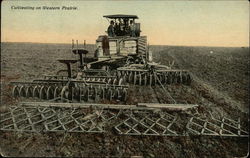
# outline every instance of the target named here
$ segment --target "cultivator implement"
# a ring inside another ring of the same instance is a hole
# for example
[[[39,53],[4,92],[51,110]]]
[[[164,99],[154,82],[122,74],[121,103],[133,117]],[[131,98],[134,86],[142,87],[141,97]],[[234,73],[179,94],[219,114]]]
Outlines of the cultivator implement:
[[[85,81],[90,83],[91,82],[100,82],[109,84],[114,85],[120,85],[124,84],[123,79],[119,79],[115,76],[85,76],[79,75],[75,78],[80,81]],[[43,80],[33,80],[34,81],[43,81],[44,79],[44,81],[61,80],[67,80],[71,79],[66,76],[52,75],[45,75]]]
[[[240,119],[237,120],[237,121],[224,117],[221,119],[217,119],[213,117],[212,118],[210,121],[205,120],[207,119],[201,118],[191,117],[188,122],[186,126],[191,136],[192,135],[201,135],[220,136],[228,136],[226,137],[235,136],[244,137],[248,136],[248,132],[246,130],[242,129]]]
[[[203,136],[238,137],[243,137],[248,138],[248,131],[242,125],[242,123],[239,118],[237,121],[225,117],[219,118],[210,117],[193,116],[192,114],[185,113],[186,110],[191,110],[190,112],[199,105],[191,104],[153,104],[141,103],[137,105],[100,104],[84,103],[64,103],[42,102],[22,102],[17,106],[12,106],[0,114],[0,130],[5,131],[36,132],[63,132],[98,133],[114,132],[115,134],[126,135],[159,136],[190,136],[194,135]],[[181,109],[182,113],[175,113]]]
[[[149,86],[160,84],[184,84],[188,85],[191,83],[191,79],[190,75],[187,70],[183,70],[171,69],[169,67],[161,65],[150,65],[134,64],[126,67],[121,67],[117,69],[117,72],[118,78],[122,78],[125,81],[129,83],[140,85],[151,85]]]
[[[62,100],[82,102],[87,102],[92,100],[97,101],[100,99],[104,99],[113,100],[113,99],[122,101],[126,100],[127,94],[127,86],[121,84],[121,79],[120,81],[108,79],[108,82],[102,81],[87,80],[83,80],[69,79],[71,80],[57,79],[53,80],[53,79],[48,80],[35,80],[31,82],[14,82],[10,83],[13,85],[12,93],[14,97],[25,97],[29,98],[30,97],[48,100]]]
[[[173,129],[172,131],[172,125],[176,122],[177,116],[164,112],[160,113],[152,113],[149,111],[145,111],[135,112],[132,111],[128,112],[122,112],[121,117],[125,118],[125,119],[121,121],[114,127],[117,133],[121,134],[122,135],[147,135],[152,136],[150,135],[157,136],[178,136],[177,132]]]

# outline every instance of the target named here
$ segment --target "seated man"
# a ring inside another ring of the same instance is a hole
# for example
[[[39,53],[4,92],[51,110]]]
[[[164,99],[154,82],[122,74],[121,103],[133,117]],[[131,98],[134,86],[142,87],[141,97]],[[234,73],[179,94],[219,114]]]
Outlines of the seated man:
[[[114,31],[116,36],[120,36],[121,28],[120,30],[120,25],[117,21],[114,26]]]
[[[135,37],[136,37],[136,32],[135,34],[136,30],[136,27],[133,20],[130,20],[130,27],[129,25],[130,32],[130,36]]]
[[[111,21],[109,26],[107,30],[108,36],[113,37],[115,36],[114,26],[114,22],[112,21]]]

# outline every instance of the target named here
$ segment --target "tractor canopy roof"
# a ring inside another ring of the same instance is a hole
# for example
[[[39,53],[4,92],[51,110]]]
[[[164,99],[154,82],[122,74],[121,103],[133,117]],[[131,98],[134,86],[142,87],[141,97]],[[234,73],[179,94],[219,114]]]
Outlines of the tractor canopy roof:
[[[119,19],[117,18],[126,19],[138,19],[138,16],[136,15],[127,15],[121,14],[118,14],[114,15],[104,15],[103,17],[111,19]]]

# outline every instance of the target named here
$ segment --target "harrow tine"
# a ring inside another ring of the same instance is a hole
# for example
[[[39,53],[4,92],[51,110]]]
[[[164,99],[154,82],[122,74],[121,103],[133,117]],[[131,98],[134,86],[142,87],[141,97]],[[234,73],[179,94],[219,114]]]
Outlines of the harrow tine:
[[[75,86],[72,91],[72,99],[75,100],[79,101],[79,86],[75,85]]]
[[[129,80],[130,72],[126,71],[126,81],[129,82]]]
[[[105,97],[105,88],[102,88],[101,91],[100,95],[101,99],[104,99]]]
[[[19,95],[19,89],[18,91],[19,87],[16,85],[15,85],[12,90],[12,94],[14,97],[18,97]]]
[[[82,102],[82,98],[83,92],[82,94],[82,89],[83,88],[79,87],[79,102]]]
[[[180,79],[180,83],[183,83],[183,81],[182,77],[182,75],[183,77],[182,72],[179,73]]]
[[[123,81],[123,79],[121,77],[118,82],[118,85],[122,85]]]
[[[90,91],[91,93],[91,99],[96,100],[96,88],[94,87],[92,87]]]
[[[39,91],[38,88],[40,88],[36,85],[33,89],[32,93],[32,97],[37,97],[38,99],[39,95]]]
[[[71,93],[69,97],[72,97],[68,99],[73,100],[75,96],[74,94],[75,94],[75,87],[71,87],[71,90],[69,90],[69,93]],[[72,91],[70,92],[70,91]],[[70,88],[70,87],[69,87]]]
[[[47,89],[46,93],[46,97],[49,101],[49,99],[53,99],[53,94],[52,96],[53,90],[52,86],[49,86]]]
[[[108,100],[112,100],[112,94],[113,96],[112,91],[111,89],[110,89],[108,89],[107,98]]]
[[[152,74],[150,74],[150,76],[149,85],[152,86]]]
[[[66,89],[69,87],[65,86],[64,86],[61,91],[60,96],[61,96],[61,100],[69,99],[68,98],[68,97],[66,93]]]
[[[119,99],[120,98],[119,89],[115,89],[114,97],[115,99]]]
[[[97,100],[99,100],[99,98],[98,94],[100,94],[97,92],[101,90],[98,88],[94,88],[94,98],[95,102]]]
[[[189,73],[187,76],[187,85],[190,85],[191,83],[191,77]]]
[[[177,82],[178,80],[178,72],[175,72],[174,75],[173,79],[174,77],[174,84],[179,83]]]
[[[125,89],[123,89],[122,96],[122,100],[125,100],[123,101],[127,100],[127,90]]]
[[[89,86],[91,87],[88,87],[89,94],[88,99],[88,100],[92,100],[93,98],[93,87]]]
[[[135,71],[134,73],[134,86],[136,84],[137,80],[137,75]]]
[[[56,86],[53,93],[54,97],[55,98],[59,97],[59,87]]]
[[[183,84],[186,84],[187,80],[187,76],[185,72],[184,74],[183,72],[182,77]]]
[[[19,90],[19,96],[24,97],[25,97],[25,94],[24,85],[22,85]]]
[[[80,85],[79,90],[79,101],[81,102],[85,102],[86,101],[85,97],[86,93],[86,88],[85,87],[81,87]]]
[[[122,78],[126,83],[127,81],[127,76],[124,72],[124,74]]]
[[[131,72],[129,72],[128,82],[131,83],[132,79],[132,77],[133,73]]]
[[[121,76],[122,75],[120,71],[117,71],[117,77],[120,78]]]
[[[46,99],[46,87],[44,86],[42,86],[39,92],[39,98],[42,99]]]
[[[118,83],[117,82],[117,78],[115,78],[113,82],[113,85],[117,85]]]
[[[88,102],[89,98],[89,88],[87,86],[84,96],[84,101],[87,102]]]
[[[110,84],[111,84],[112,80],[110,79],[109,78],[107,83]]]
[[[146,87],[147,83],[147,78],[148,78],[146,73],[145,75],[144,73],[144,84]]]
[[[139,84],[141,87],[142,83],[142,76],[143,75],[139,74]]]
[[[31,91],[32,87],[30,86],[29,85],[26,89],[25,95],[26,94],[25,96],[28,97],[32,97],[32,89]]]

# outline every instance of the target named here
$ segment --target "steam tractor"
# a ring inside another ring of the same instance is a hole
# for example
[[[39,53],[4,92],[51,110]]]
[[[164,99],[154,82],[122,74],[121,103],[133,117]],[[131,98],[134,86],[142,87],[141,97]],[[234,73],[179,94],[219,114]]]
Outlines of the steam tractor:
[[[101,99],[116,100],[122,101],[126,100],[127,94],[127,90],[130,84],[134,84],[148,86],[161,85],[164,89],[164,84],[190,84],[191,80],[190,76],[187,70],[174,69],[170,66],[161,65],[152,61],[152,55],[147,44],[147,36],[141,36],[140,24],[135,21],[139,18],[135,15],[107,15],[103,16],[112,24],[114,34],[112,36],[108,35],[100,35],[96,41],[96,49],[94,55],[91,57],[85,57],[89,50],[78,48],[78,40],[75,48],[74,41],[72,41],[72,52],[79,56],[79,60],[67,59],[59,60],[59,62],[64,63],[67,67],[67,76],[59,74],[62,70],[55,75],[49,76],[45,75],[43,79],[37,79],[30,82],[12,82],[13,86],[13,95],[17,97],[37,97],[41,99],[45,99],[54,101],[81,102],[97,101]],[[77,63],[79,66],[77,70],[72,70],[71,65]]]

